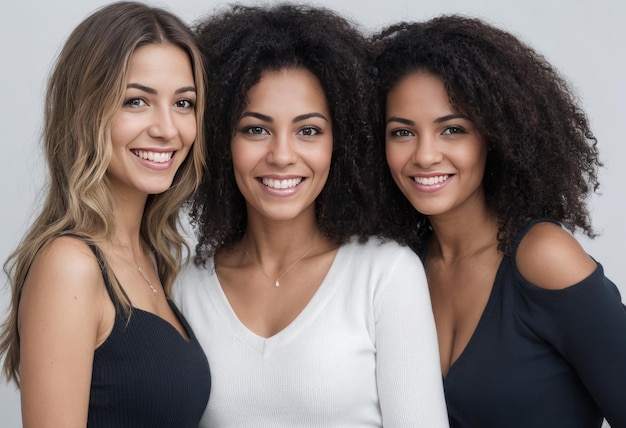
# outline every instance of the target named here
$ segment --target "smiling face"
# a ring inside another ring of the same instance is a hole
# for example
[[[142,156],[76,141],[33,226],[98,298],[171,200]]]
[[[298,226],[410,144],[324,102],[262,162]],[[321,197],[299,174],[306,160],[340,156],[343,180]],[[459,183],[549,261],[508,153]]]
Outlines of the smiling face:
[[[318,79],[309,71],[299,68],[290,68],[277,71],[264,72],[259,82],[247,92],[248,102],[237,124],[231,145],[234,173],[238,187],[246,201],[249,218],[256,215],[273,220],[290,220],[304,213],[315,217],[315,200],[322,190],[327,180],[330,168],[333,143],[332,124],[324,92]]]
[[[416,210],[428,216],[443,215],[465,209],[473,203],[485,203],[482,185],[487,153],[486,144],[471,121],[452,109],[443,81],[435,75],[425,72],[416,72],[401,79],[388,94],[386,108],[386,156],[394,181]]]
[[[123,104],[113,118],[111,133],[113,151],[107,174],[113,195],[145,195],[162,193],[170,187],[176,172],[188,154],[196,135],[196,122],[195,111],[196,91],[191,64],[188,55],[180,48],[168,43],[143,45],[133,53],[130,61]]]

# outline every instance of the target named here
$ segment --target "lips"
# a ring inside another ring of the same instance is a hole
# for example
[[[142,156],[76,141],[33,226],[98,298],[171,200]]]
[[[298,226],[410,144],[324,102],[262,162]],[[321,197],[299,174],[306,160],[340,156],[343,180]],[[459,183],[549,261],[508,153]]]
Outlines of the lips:
[[[262,178],[261,181],[265,186],[275,189],[286,189],[295,187],[301,183],[303,179],[301,176],[297,178],[282,179]]]
[[[448,180],[449,176],[449,175],[445,174],[447,175],[432,176],[428,177],[417,176],[413,177],[413,180],[417,183],[426,186],[437,185],[442,183]]]
[[[169,152],[157,152],[142,150],[131,150],[134,155],[142,159],[157,163],[163,163],[167,162],[172,158],[174,153],[173,151]]]

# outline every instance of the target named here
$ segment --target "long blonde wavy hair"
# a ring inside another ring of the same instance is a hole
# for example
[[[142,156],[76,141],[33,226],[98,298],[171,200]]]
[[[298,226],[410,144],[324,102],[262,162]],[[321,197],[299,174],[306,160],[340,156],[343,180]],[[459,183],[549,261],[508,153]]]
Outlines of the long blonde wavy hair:
[[[47,197],[40,213],[17,248],[4,263],[4,270],[11,284],[12,296],[8,318],[3,324],[0,339],[0,355],[5,354],[4,375],[19,386],[20,341],[17,322],[21,291],[30,267],[39,251],[60,235],[78,235],[88,242],[110,239],[114,231],[114,205],[106,174],[112,153],[111,130],[112,119],[122,105],[130,59],[136,49],[142,45],[170,43],[183,49],[190,57],[197,92],[196,115],[197,137],[189,154],[175,175],[171,188],[161,194],[149,196],[144,211],[140,233],[155,255],[160,279],[166,294],[170,296],[172,285],[181,265],[186,244],[178,229],[180,208],[199,185],[204,164],[204,141],[202,127],[204,104],[204,75],[201,59],[193,34],[183,22],[168,11],[134,2],[117,2],[101,8],[85,19],[72,33],[60,53],[48,82],[45,104],[43,140],[49,174]],[[113,283],[113,289],[130,317],[130,303],[112,275],[105,259],[105,267]]]

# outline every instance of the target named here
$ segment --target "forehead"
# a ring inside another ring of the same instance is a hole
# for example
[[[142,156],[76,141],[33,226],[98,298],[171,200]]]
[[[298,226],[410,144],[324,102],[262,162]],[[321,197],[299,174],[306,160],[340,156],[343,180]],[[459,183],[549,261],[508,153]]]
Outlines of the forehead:
[[[267,104],[281,102],[292,104],[303,103],[322,106],[326,109],[326,97],[319,79],[311,72],[303,68],[285,68],[278,70],[264,71],[261,75],[258,83],[251,87],[247,94],[248,102],[248,107],[257,104]]]
[[[153,43],[140,46],[133,53],[130,58],[127,74],[127,79],[129,82],[135,79],[151,80],[158,79],[172,79],[174,84],[180,81],[187,81],[187,84],[193,83],[193,73],[191,61],[186,51],[179,47],[170,43]]]
[[[434,110],[451,111],[452,107],[449,100],[449,96],[443,80],[439,77],[429,72],[423,71],[418,71],[407,75],[400,79],[390,90],[387,96],[387,109],[402,108],[408,108],[427,111]]]

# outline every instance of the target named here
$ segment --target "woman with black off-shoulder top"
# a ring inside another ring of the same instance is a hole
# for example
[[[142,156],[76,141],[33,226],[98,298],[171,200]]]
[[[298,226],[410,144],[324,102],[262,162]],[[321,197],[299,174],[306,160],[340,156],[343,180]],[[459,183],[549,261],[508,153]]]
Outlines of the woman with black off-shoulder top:
[[[594,237],[585,197],[597,187],[598,152],[593,134],[567,83],[543,57],[508,33],[477,19],[458,16],[442,16],[423,23],[399,23],[373,37],[381,100],[385,108],[381,125],[390,175],[386,176],[388,193],[381,206],[387,210],[385,228],[390,235],[413,246],[425,264],[437,330],[447,406],[452,427],[508,428],[601,427],[604,418],[614,427],[626,427],[626,311],[616,287],[604,274],[602,266],[588,255],[570,232],[579,231]]]

